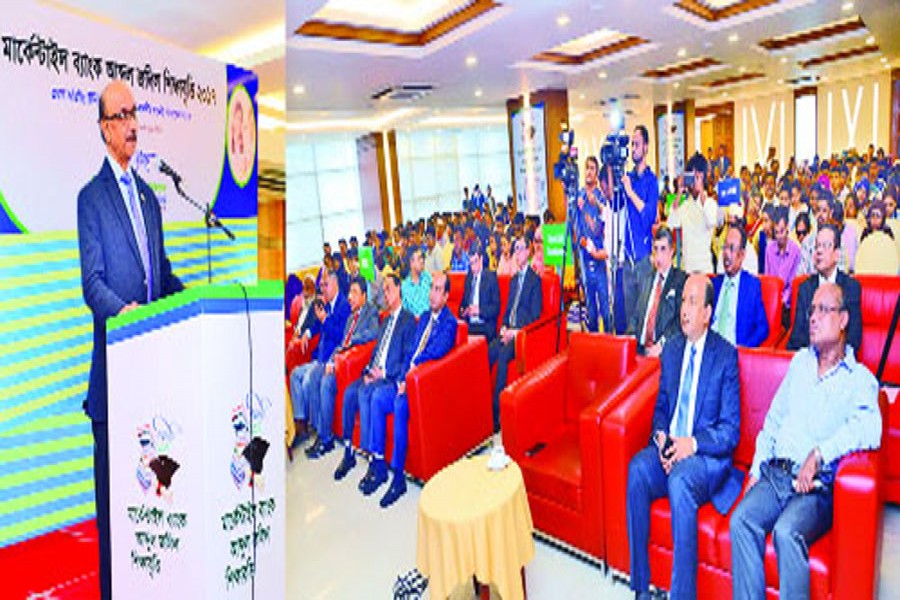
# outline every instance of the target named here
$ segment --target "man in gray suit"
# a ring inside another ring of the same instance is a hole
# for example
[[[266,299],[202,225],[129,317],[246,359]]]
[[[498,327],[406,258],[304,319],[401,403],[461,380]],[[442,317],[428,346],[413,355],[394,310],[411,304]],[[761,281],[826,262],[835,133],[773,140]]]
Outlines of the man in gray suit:
[[[377,308],[367,301],[367,283],[360,276],[351,280],[348,298],[352,312],[347,320],[341,343],[336,349],[327,363],[320,384],[319,409],[312,414],[318,414],[318,422],[316,428],[319,437],[317,441],[304,452],[310,459],[317,459],[334,449],[333,422],[337,386],[334,365],[335,356],[354,346],[367,343],[375,339],[378,333],[379,324]]]
[[[161,210],[154,192],[137,174],[131,162],[137,146],[138,125],[136,104],[129,85],[116,79],[103,90],[99,103],[99,127],[106,149],[106,156],[99,172],[79,193],[77,204],[78,235],[84,300],[93,314],[93,350],[87,397],[83,406],[91,419],[94,439],[94,478],[100,561],[99,573],[101,598],[107,600],[111,595],[108,438],[107,419],[106,324],[108,318],[181,290],[183,284],[173,272],[164,247]]]
[[[687,277],[684,272],[673,266],[674,242],[671,230],[661,225],[654,236],[652,261],[654,268],[641,282],[638,303],[628,328],[628,333],[638,338],[638,353],[655,357],[659,356],[666,342],[680,331],[679,315],[683,288]]]

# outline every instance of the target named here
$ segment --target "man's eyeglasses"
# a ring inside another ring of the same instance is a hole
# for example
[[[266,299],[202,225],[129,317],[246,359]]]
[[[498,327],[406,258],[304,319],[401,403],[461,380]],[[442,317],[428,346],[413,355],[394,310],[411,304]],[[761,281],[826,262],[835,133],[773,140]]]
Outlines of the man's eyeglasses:
[[[834,248],[834,243],[832,242],[821,242],[815,244],[815,250],[830,250]]]
[[[837,306],[829,306],[817,304],[812,304],[809,308],[808,313],[808,317],[811,318],[817,314],[821,316],[841,311],[843,307]]]
[[[805,238],[808,233],[808,231],[802,230],[797,230],[796,233],[797,237],[801,240]]]
[[[104,116],[101,120],[110,121],[122,122],[130,120],[137,120],[137,107],[133,107],[130,109],[123,109],[116,113]]]

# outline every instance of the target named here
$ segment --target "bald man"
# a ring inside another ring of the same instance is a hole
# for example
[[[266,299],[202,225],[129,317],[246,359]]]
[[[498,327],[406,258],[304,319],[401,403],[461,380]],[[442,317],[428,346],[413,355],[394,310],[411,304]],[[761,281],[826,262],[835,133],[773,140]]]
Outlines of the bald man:
[[[97,522],[100,553],[100,578],[101,598],[107,599],[111,596],[109,522],[109,480],[107,412],[106,341],[106,319],[184,289],[182,283],[172,271],[164,247],[160,206],[152,190],[138,175],[132,164],[138,137],[137,110],[131,89],[123,81],[115,80],[103,90],[99,103],[98,125],[107,152],[99,172],[80,190],[77,203],[78,231],[83,297],[93,316],[93,352],[87,397],[84,403],[85,412],[91,419],[94,438],[94,469]]]
[[[781,598],[810,598],[809,547],[831,528],[833,509],[833,482],[840,458],[855,451],[875,449],[880,446],[882,424],[878,400],[878,382],[864,365],[855,361],[853,348],[846,339],[850,316],[845,292],[838,284],[827,282],[817,288],[806,315],[798,313],[796,319],[808,318],[810,346],[797,351],[773,400],[756,442],[756,450],[749,474],[748,490],[731,517],[733,595],[734,599],[761,600],[766,597],[766,578],[763,565],[766,535],[771,531],[777,556]]]

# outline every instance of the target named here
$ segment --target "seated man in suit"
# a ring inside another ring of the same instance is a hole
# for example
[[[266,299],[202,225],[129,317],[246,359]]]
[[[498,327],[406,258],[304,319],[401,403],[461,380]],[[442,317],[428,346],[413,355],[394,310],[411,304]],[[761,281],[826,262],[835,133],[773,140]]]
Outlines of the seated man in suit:
[[[334,447],[333,425],[334,407],[337,391],[337,385],[334,370],[334,357],[353,346],[367,343],[375,339],[378,332],[378,311],[373,305],[367,302],[367,283],[362,277],[356,277],[350,282],[349,302],[352,312],[346,323],[341,343],[335,350],[325,366],[320,385],[318,410],[313,412],[318,414],[316,429],[318,433],[318,442],[307,449],[306,454],[310,459],[316,459],[331,451]],[[348,253],[352,255],[357,251],[351,247]]]
[[[862,337],[861,304],[861,288],[857,281],[838,269],[838,257],[840,253],[841,237],[834,224],[826,223],[820,227],[816,234],[813,258],[815,272],[799,286],[793,326],[787,346],[788,350],[798,350],[810,344],[809,322],[806,317],[809,313],[814,295],[820,285],[827,282],[835,283],[842,289],[844,304],[846,305],[849,319],[846,334],[847,342],[855,351],[859,349]]]
[[[704,274],[693,274],[685,283],[681,308],[681,327],[683,335],[677,335],[666,343],[661,356],[661,370],[658,396],[652,422],[650,445],[633,456],[629,468],[627,486],[627,522],[630,551],[631,587],[639,599],[648,597],[650,573],[648,547],[650,528],[650,506],[655,499],[668,496],[670,501],[674,551],[671,587],[671,599],[696,598],[696,579],[698,564],[697,510],[709,500],[722,515],[726,514],[741,492],[742,476],[732,465],[732,454],[739,440],[740,402],[737,353],[735,348],[714,331],[708,329],[712,312],[713,286]]]
[[[316,308],[316,319],[310,329],[303,332],[300,339],[304,352],[311,336],[320,334],[319,342],[311,361],[297,367],[290,373],[290,391],[297,428],[296,444],[300,444],[310,438],[316,422],[317,399],[320,386],[321,378],[335,348],[339,345],[350,311],[350,304],[340,292],[338,275],[333,271],[326,274],[323,284],[324,308]]]
[[[489,347],[489,359],[491,368],[497,365],[496,377],[493,398],[494,433],[499,432],[500,425],[499,395],[506,385],[508,364],[515,358],[515,337],[519,329],[530,324],[539,318],[542,308],[542,288],[541,279],[528,265],[528,245],[523,235],[519,235],[513,245],[513,252],[518,271],[510,279],[509,299],[499,336],[492,341]]]
[[[351,383],[344,392],[342,414],[342,439],[345,449],[343,458],[333,475],[337,481],[343,479],[356,462],[352,447],[353,432],[357,414],[360,420],[360,448],[367,453],[371,452],[370,428],[371,420],[371,400],[374,392],[382,387],[394,389],[404,380],[406,369],[405,360],[410,350],[416,328],[415,317],[402,306],[401,281],[398,274],[391,272],[384,275],[383,291],[388,312],[380,325],[376,344],[369,362],[363,371],[362,377]],[[360,481],[360,485],[369,478],[373,468],[370,462],[366,476]]]
[[[444,272],[435,273],[429,297],[430,310],[420,316],[413,343],[405,362],[405,372],[395,387],[385,386],[378,389],[372,396],[371,419],[372,471],[368,480],[364,480],[361,490],[364,495],[372,495],[387,479],[387,467],[384,457],[386,441],[387,415],[394,414],[393,432],[394,442],[391,469],[393,477],[389,488],[380,501],[380,507],[388,508],[407,491],[404,470],[408,444],[409,410],[405,378],[407,373],[423,363],[441,359],[452,350],[456,340],[457,320],[446,305],[450,290],[450,280]]]
[[[460,318],[468,323],[469,331],[471,335],[481,335],[487,338],[488,344],[497,334],[497,323],[500,307],[500,296],[498,280],[495,273],[484,268],[484,257],[480,243],[476,242],[469,248],[469,271],[466,276],[464,286],[464,291],[459,310]]]
[[[725,274],[718,275],[712,280],[715,291],[715,302],[712,328],[730,343],[748,347],[757,347],[769,336],[769,328],[762,299],[760,279],[742,269],[747,243],[747,235],[743,227],[731,225],[728,229],[722,251]]]
[[[660,355],[666,342],[680,333],[680,312],[683,287],[688,275],[673,265],[675,247],[671,230],[664,225],[659,227],[654,235],[652,261],[654,268],[642,282],[638,303],[628,330],[629,334],[637,336],[638,342],[638,350],[640,354],[656,357]]]
[[[845,340],[850,317],[842,289],[834,283],[824,283],[815,291],[808,315],[811,346],[797,351],[773,400],[756,442],[756,449],[749,474],[748,490],[731,517],[733,595],[735,599],[762,600],[767,596],[763,561],[766,536],[771,530],[778,561],[778,577],[781,598],[810,598],[809,547],[831,528],[833,508],[833,480],[840,458],[855,451],[875,449],[880,446],[882,423],[878,400],[878,383],[866,367],[855,360],[853,349]]]

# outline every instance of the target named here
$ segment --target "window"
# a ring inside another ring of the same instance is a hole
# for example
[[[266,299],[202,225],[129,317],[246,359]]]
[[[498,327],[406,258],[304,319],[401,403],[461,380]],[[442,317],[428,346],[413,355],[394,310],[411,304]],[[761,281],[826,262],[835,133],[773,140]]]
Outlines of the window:
[[[338,238],[348,238],[352,235],[362,236],[364,232],[355,134],[289,137],[286,150],[287,177],[286,216],[286,265],[288,272],[318,263],[321,259],[321,249],[324,241],[330,241],[336,250]]]
[[[817,143],[817,99],[815,91],[811,93],[798,93],[795,97],[795,155],[798,165],[804,161],[811,163],[816,153]]]

